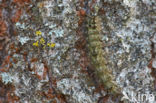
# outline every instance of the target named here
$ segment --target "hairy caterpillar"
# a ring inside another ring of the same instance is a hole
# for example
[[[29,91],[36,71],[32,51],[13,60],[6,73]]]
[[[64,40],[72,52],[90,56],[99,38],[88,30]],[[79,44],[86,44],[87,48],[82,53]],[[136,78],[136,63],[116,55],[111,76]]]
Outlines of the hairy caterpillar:
[[[94,5],[96,0],[90,1],[89,3],[89,0],[84,0],[86,1],[80,1],[81,7],[82,9],[79,10],[78,15],[80,18],[79,22],[78,23],[79,28],[77,30],[77,34],[79,38],[77,42],[75,44],[76,48],[80,51],[81,55],[80,63],[82,68],[86,69],[88,74],[94,79],[94,83],[98,83],[103,86],[105,87],[105,88],[108,92],[108,94],[113,95],[116,99],[116,96],[119,97],[121,93],[120,90],[115,82],[114,80],[113,82],[113,76],[111,70],[108,69],[110,68],[107,68],[104,57],[103,45],[100,33],[102,29],[101,22],[101,18],[98,16],[97,16],[99,12],[99,7],[96,5]],[[98,78],[98,82],[97,80]]]
[[[119,89],[117,85],[113,80],[113,76],[110,70],[106,66],[105,60],[103,54],[104,53],[102,47],[103,47],[102,43],[103,44],[100,39],[101,39],[100,30],[102,29],[100,23],[101,25],[100,18],[98,16],[95,16],[87,18],[88,24],[88,30],[87,37],[86,41],[87,39],[87,44],[86,44],[88,52],[88,58],[90,59],[90,63],[92,67],[93,67],[95,71],[95,75],[100,79],[100,83],[102,83],[102,84],[109,92],[109,93],[113,94],[117,94],[119,93]]]

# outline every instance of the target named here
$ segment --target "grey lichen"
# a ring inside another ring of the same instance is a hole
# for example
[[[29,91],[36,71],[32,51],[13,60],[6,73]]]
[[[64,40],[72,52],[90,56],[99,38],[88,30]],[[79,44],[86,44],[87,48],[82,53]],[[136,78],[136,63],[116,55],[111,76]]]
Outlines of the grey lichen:
[[[8,83],[12,83],[13,81],[13,76],[12,78],[11,74],[5,72],[0,74],[2,78],[2,81],[6,86]]]

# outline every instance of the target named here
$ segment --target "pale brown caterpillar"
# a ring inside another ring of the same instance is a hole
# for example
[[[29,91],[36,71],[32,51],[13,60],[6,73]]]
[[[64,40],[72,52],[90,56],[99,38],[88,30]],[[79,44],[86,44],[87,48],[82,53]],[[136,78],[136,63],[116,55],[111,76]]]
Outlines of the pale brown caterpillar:
[[[87,44],[88,56],[90,60],[90,62],[93,67],[94,68],[96,77],[100,79],[100,81],[105,88],[107,89],[110,94],[119,94],[119,90],[120,91],[117,85],[113,79],[114,79],[114,78],[110,69],[108,68],[107,68],[105,59],[104,58],[104,54],[103,54],[104,52],[102,48],[103,46],[103,44],[101,40],[101,36],[99,32],[100,32],[102,28],[101,27],[101,19],[98,17],[90,17],[88,20],[87,18],[88,22],[88,27],[87,40]]]
[[[95,23],[96,29],[99,31],[97,32],[101,32],[102,28],[102,21],[100,17],[98,16],[96,16],[95,19]]]

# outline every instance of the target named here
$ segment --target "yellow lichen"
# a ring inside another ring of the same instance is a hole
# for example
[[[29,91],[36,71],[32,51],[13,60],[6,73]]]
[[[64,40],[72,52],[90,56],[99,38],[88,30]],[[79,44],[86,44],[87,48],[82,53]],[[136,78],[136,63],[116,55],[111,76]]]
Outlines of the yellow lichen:
[[[45,42],[44,38],[42,38],[41,37],[40,42],[43,46],[45,43]]]
[[[43,48],[44,50],[46,47],[46,45],[44,45]]]
[[[47,43],[48,46],[53,48],[54,46],[55,48],[55,43]]]
[[[34,43],[33,42],[33,46],[39,47],[37,46],[39,46],[38,41]]]
[[[39,36],[43,33],[40,31],[36,31],[36,35]]]
[[[38,32],[37,30],[35,34],[40,37],[37,38],[37,40],[34,44],[33,42],[33,46],[39,47],[39,46],[43,47],[44,50],[48,45],[48,47],[53,48],[55,47],[55,43],[47,43],[46,45],[47,40],[46,42],[45,40],[42,36],[41,37],[42,33],[39,29]]]

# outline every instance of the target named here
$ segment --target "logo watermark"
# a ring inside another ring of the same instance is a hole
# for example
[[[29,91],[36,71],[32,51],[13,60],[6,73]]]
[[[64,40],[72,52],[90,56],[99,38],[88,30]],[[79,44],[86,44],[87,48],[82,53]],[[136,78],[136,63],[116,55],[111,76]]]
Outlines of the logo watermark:
[[[147,94],[145,94],[137,93],[133,91],[129,91],[128,95],[125,91],[123,91],[123,95],[124,95],[122,98],[122,100],[128,100],[133,103],[145,103],[149,102],[150,103],[154,103],[155,99],[155,98],[154,94],[145,93]]]

